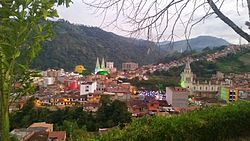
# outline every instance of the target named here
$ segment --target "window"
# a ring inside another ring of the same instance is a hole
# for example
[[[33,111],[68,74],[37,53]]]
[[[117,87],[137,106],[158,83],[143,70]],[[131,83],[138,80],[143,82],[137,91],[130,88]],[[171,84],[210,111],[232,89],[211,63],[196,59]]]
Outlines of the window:
[[[200,90],[202,90],[202,87],[200,87]]]

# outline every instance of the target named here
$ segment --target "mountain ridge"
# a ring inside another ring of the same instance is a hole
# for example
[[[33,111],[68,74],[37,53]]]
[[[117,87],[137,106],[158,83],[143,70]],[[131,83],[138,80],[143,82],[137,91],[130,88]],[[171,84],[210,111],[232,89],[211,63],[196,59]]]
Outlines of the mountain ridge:
[[[76,65],[81,64],[93,72],[95,65],[96,61],[96,57],[103,58],[108,61],[113,61],[116,68],[121,68],[121,63],[130,61],[139,63],[141,65],[155,63],[166,54],[156,47],[155,43],[150,41],[134,39],[135,38],[129,38],[117,35],[111,32],[107,32],[97,27],[91,27],[83,25],[75,25],[63,20],[59,20],[61,21],[53,22],[55,25],[53,29],[55,35],[53,40],[45,42],[41,51],[37,57],[32,63],[31,67],[37,69],[44,70],[48,68],[63,68],[67,70],[73,70]]]
[[[96,60],[97,57],[101,58],[105,58],[106,61],[112,61],[118,69],[121,68],[121,64],[124,62],[136,62],[140,64],[138,65],[153,64],[159,62],[159,60],[165,57],[169,52],[174,51],[179,51],[180,47],[186,40],[174,42],[174,47],[172,51],[166,46],[169,42],[165,40],[164,44],[159,44],[149,41],[141,39],[131,38],[125,37],[109,32],[103,30],[97,27],[88,26],[76,24],[71,24],[70,22],[63,20],[53,21],[54,27],[53,26],[54,36],[53,40],[45,42],[39,54],[32,63],[31,68],[35,69],[44,70],[51,68],[57,69],[59,68],[63,68],[68,71],[69,70],[73,70],[75,66],[80,64],[84,66],[91,71],[94,71]],[[199,38],[212,39],[217,37],[205,36],[200,36]],[[192,41],[196,39],[190,39],[191,43],[196,45],[197,43]],[[204,48],[208,45],[198,44]],[[214,42],[209,40],[205,42]],[[222,43],[229,44],[226,41]]]
[[[212,47],[217,47],[225,45],[229,45],[230,43],[222,38],[220,38],[212,36],[204,35],[200,35],[202,36],[197,36],[197,37],[186,40],[175,41],[175,42],[164,41],[159,44],[157,46],[166,51],[177,51],[181,52],[181,50],[184,51],[188,48],[188,42],[192,50],[200,51],[205,48],[207,47],[214,48]]]

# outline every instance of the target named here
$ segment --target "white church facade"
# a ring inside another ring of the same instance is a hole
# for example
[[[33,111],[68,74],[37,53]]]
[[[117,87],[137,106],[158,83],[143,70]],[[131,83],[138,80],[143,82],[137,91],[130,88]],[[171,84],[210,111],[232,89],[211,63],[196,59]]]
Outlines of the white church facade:
[[[214,97],[210,94],[217,94],[220,90],[221,86],[224,86],[224,83],[221,81],[213,81],[209,80],[209,81],[200,82],[196,80],[196,76],[192,71],[190,65],[190,61],[188,60],[185,67],[183,72],[181,74],[181,86],[184,88],[188,88],[192,95],[197,95],[207,97]]]

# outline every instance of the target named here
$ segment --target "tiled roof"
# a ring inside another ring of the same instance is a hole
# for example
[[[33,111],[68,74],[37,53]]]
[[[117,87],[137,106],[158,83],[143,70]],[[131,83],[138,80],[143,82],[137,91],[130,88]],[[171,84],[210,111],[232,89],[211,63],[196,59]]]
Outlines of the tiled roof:
[[[60,141],[64,141],[66,138],[66,132],[64,131],[56,131],[52,132],[49,132],[48,137],[48,139],[53,139],[51,138],[58,139]]]
[[[26,141],[48,141],[48,132],[42,131],[38,132],[36,132]]]

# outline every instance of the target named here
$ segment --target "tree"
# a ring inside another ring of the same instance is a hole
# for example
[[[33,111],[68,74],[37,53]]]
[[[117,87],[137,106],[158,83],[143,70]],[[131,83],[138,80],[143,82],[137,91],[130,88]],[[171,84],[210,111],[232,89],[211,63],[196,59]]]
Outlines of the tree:
[[[103,128],[107,128],[119,125],[120,124],[127,123],[131,121],[131,114],[128,112],[126,104],[123,102],[118,100],[110,101],[108,96],[104,96],[101,100],[102,105],[101,106],[98,110],[96,114],[96,118],[99,123],[100,127]]]
[[[150,39],[153,31],[156,35],[156,39],[157,41],[165,34],[170,27],[171,33],[168,39],[174,40],[176,26],[179,21],[184,28],[184,36],[188,39],[194,26],[203,21],[209,17],[214,14],[219,18],[231,28],[239,35],[245,39],[250,43],[250,37],[248,33],[243,30],[238,26],[229,18],[222,12],[221,7],[229,2],[224,0],[176,0],[160,1],[156,0],[152,1],[142,0],[95,0],[91,1],[87,0],[83,0],[84,3],[92,7],[96,8],[98,12],[104,13],[104,21],[106,18],[106,16],[110,9],[110,11],[116,12],[116,15],[108,25],[114,24],[119,27],[117,20],[121,19],[127,23],[131,24],[134,28],[128,32],[141,34],[140,33],[144,31]],[[235,2],[236,6],[235,10],[239,15],[239,8],[244,8],[246,4],[248,9],[249,21],[250,19],[250,0],[236,0]],[[250,27],[250,22],[246,21],[246,26]]]
[[[60,5],[65,4],[69,7],[70,0],[5,0],[1,0],[0,3],[0,99],[1,131],[1,141],[9,141],[9,103],[13,100],[24,94],[26,94],[32,89],[31,80],[30,76],[34,73],[28,69],[28,68],[31,61],[38,53],[41,47],[41,43],[46,40],[50,39],[52,36],[52,32],[51,30],[52,24],[46,21],[48,17],[49,18],[57,17],[57,13],[54,6],[56,4]]]

